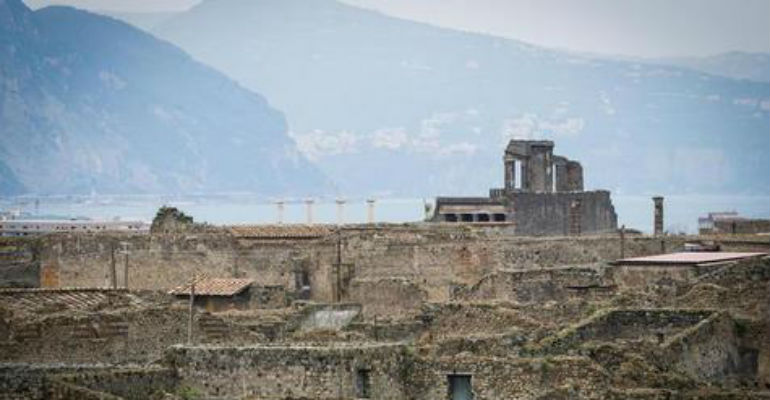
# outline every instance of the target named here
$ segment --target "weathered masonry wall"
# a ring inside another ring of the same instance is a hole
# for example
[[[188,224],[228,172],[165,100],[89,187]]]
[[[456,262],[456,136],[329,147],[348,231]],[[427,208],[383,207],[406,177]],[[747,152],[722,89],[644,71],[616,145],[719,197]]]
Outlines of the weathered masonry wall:
[[[46,271],[41,271],[39,262],[37,242],[33,240],[18,238],[0,237],[0,287],[39,287],[42,280],[46,279]]]
[[[83,400],[90,399],[99,400],[110,399],[145,400],[164,392],[174,392],[177,385],[177,377],[175,371],[168,369],[150,368],[142,369],[121,369],[82,371],[71,373],[55,375],[48,377],[48,398],[55,400]]]
[[[770,219],[747,219],[743,220],[718,220],[714,222],[715,230],[717,233],[740,234],[745,234],[766,233],[770,232]]]
[[[469,375],[475,399],[599,399],[607,388],[607,377],[600,367],[589,359],[578,357],[561,357],[526,359],[470,357],[449,357],[436,360],[422,359],[413,371],[412,398],[420,399],[443,400],[448,398],[448,376],[453,375]]]
[[[359,392],[362,380],[366,380],[369,397],[379,399],[403,399],[409,397],[404,384],[408,365],[404,346],[395,345],[363,345],[352,347],[344,346],[335,348],[304,346],[269,346],[234,348],[230,347],[190,347],[176,346],[169,349],[166,357],[169,364],[175,367],[181,378],[180,386],[193,387],[205,397],[220,398],[301,398],[324,399],[349,399],[366,397]]]
[[[186,341],[187,325],[187,316],[184,310],[173,310],[155,308],[109,313],[89,313],[85,315],[52,316],[36,321],[25,322],[14,320],[8,328],[8,335],[0,343],[0,362],[71,363],[145,363],[159,358],[166,347]]]
[[[202,393],[204,397],[226,398],[230,397],[273,398],[352,399],[357,398],[446,400],[449,391],[448,376],[453,375],[469,375],[473,392],[478,399],[500,399],[504,398],[541,399],[563,387],[569,388],[574,398],[598,398],[607,388],[607,377],[600,367],[584,357],[554,357],[546,359],[491,358],[468,356],[456,356],[437,359],[420,357],[407,347],[399,345],[360,345],[353,347],[321,348],[309,346],[243,347],[175,347],[169,350],[166,358],[168,363],[178,368],[181,386],[191,387]],[[367,396],[360,392],[362,370],[367,376]]]
[[[38,365],[18,364],[0,364],[0,399],[5,400],[65,400],[116,399],[145,400],[161,392],[174,392],[177,384],[176,374],[173,370],[158,368],[115,368],[97,364],[70,366],[64,366],[60,364],[42,364]]]
[[[333,242],[298,240],[264,241],[240,241],[227,234],[187,235],[57,235],[43,238],[44,243],[41,261],[43,270],[54,271],[57,276],[55,287],[107,287],[111,284],[113,263],[118,287],[125,286],[125,269],[128,264],[128,287],[133,288],[170,290],[187,282],[197,273],[213,277],[243,277],[253,279],[258,286],[281,286],[289,290],[297,289],[297,276],[301,271],[312,277],[310,284],[314,298],[328,300],[332,298],[331,288],[330,265],[335,259],[335,247]],[[119,251],[124,245],[129,249],[128,257]]]
[[[42,279],[43,286],[64,287],[105,287],[111,281],[112,251],[128,244],[129,288],[168,290],[185,283],[196,273],[214,277],[240,277],[253,279],[258,286],[284,288],[287,293],[298,294],[305,282],[309,288],[306,298],[317,301],[358,300],[375,299],[404,293],[400,285],[378,284],[380,280],[402,279],[418,285],[423,293],[410,292],[409,296],[422,296],[429,301],[449,300],[453,289],[459,285],[473,285],[487,275],[501,269],[525,270],[595,263],[620,258],[620,238],[616,235],[571,237],[533,238],[512,236],[507,230],[490,227],[417,225],[405,226],[387,225],[382,226],[346,226],[341,233],[310,240],[257,240],[239,239],[227,234],[167,235],[54,235],[39,239],[43,250],[38,256],[41,266],[40,277],[55,276],[57,279]],[[629,236],[625,242],[625,257],[659,254],[663,248],[669,251],[679,248],[689,238],[670,236],[657,238]],[[767,249],[767,243],[724,240],[723,249]],[[118,252],[115,257],[115,273],[118,286],[124,286],[125,255]],[[375,296],[361,291],[362,286],[374,287],[380,294]]]
[[[378,279],[373,280],[361,279],[352,281],[349,301],[365,305],[363,310],[365,318],[376,316],[385,316],[402,317],[418,315],[422,306],[428,297],[426,291],[421,288],[419,284],[400,278]]]
[[[615,287],[612,275],[603,268],[579,267],[562,267],[545,269],[517,270],[504,269],[487,276],[471,287],[458,287],[452,295],[455,300],[473,301],[484,300],[506,300],[521,304],[540,304],[551,301],[564,301],[574,297],[593,299],[608,297],[615,293]]]
[[[516,192],[509,194],[510,200],[514,210],[517,234],[541,236],[591,234],[613,232],[617,229],[617,217],[608,191],[591,191],[589,192],[541,193]]]
[[[50,399],[48,376],[55,374],[87,373],[93,371],[102,370],[102,367],[81,365],[77,366],[47,365],[11,364],[0,364],[0,400],[37,400]]]
[[[667,350],[669,363],[682,370],[687,371],[690,375],[707,380],[722,379],[739,369],[739,357],[738,340],[734,321],[725,313],[716,313],[710,317],[676,335],[668,339],[663,347]]]
[[[546,353],[560,353],[591,340],[610,341],[621,339],[640,339],[644,338],[654,340],[657,335],[662,335],[662,339],[694,326],[710,317],[715,312],[706,310],[672,310],[662,309],[640,310],[610,310],[597,313],[574,327],[567,329],[545,339],[540,344],[540,350]]]

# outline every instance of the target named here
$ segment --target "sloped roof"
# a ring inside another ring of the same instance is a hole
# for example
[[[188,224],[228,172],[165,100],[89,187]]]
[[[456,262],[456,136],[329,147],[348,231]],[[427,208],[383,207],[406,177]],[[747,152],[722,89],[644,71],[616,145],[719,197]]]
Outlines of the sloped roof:
[[[231,226],[229,230],[235,237],[252,238],[277,239],[306,238],[319,238],[328,235],[332,233],[331,229],[323,225],[293,224],[285,225],[241,225]]]
[[[617,260],[615,263],[621,265],[693,265],[720,262],[739,260],[747,258],[767,256],[769,253],[749,252],[681,252],[677,253],[664,254],[651,256],[629,258]]]
[[[0,308],[4,307],[12,311],[16,316],[26,315],[38,317],[48,314],[63,312],[93,312],[108,306],[112,308],[129,307],[140,307],[144,302],[138,297],[124,289],[90,288],[58,288],[54,289],[40,288],[32,289],[0,289]]]
[[[250,279],[222,278],[204,278],[197,281],[195,285],[195,296],[232,296],[241,292],[250,286],[254,281]],[[189,296],[191,291],[191,285],[188,284],[174,289],[168,292],[173,295],[185,295]]]

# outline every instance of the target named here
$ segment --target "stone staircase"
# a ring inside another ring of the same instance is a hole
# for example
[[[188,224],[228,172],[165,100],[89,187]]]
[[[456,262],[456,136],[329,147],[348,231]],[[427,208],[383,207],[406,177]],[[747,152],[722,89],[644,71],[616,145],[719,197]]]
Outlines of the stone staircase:
[[[198,320],[198,324],[203,341],[204,340],[208,342],[215,342],[222,341],[228,338],[230,334],[230,328],[226,322],[222,319],[208,314],[202,314]]]

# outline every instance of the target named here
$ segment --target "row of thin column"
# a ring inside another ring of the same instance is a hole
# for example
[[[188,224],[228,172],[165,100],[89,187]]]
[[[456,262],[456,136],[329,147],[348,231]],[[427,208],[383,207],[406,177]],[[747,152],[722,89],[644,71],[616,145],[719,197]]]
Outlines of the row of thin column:
[[[314,224],[314,209],[315,199],[306,199],[304,200],[306,215],[306,224]],[[337,224],[343,224],[345,218],[344,209],[347,202],[345,199],[336,199],[335,201],[337,208]],[[367,209],[367,223],[375,223],[375,199],[366,199]],[[279,224],[284,224],[285,201],[277,201],[276,204],[277,215],[276,222]]]

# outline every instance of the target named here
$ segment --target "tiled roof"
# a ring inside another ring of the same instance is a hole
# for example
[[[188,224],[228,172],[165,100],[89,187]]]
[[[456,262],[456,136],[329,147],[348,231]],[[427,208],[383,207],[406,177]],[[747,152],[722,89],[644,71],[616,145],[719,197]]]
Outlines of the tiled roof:
[[[108,306],[113,307],[133,307],[140,306],[145,302],[124,289],[82,288],[66,288],[64,289],[0,289],[0,307],[5,307],[16,315],[28,315],[37,317],[47,314],[62,312],[86,312],[98,310]]]
[[[195,287],[195,296],[232,296],[237,294],[244,290],[252,284],[254,280],[246,279],[224,278],[206,278],[197,280]],[[176,288],[169,292],[173,295],[190,295],[191,285],[187,284]]]
[[[242,225],[230,227],[230,232],[237,237],[250,238],[282,239],[301,238],[318,238],[328,235],[332,232],[331,229],[323,225],[288,224],[289,225]]]
[[[658,265],[662,264],[679,265],[691,265],[739,260],[747,258],[766,256],[769,253],[723,252],[681,252],[677,253],[664,254],[652,256],[629,258],[617,260],[615,264],[626,265]]]

